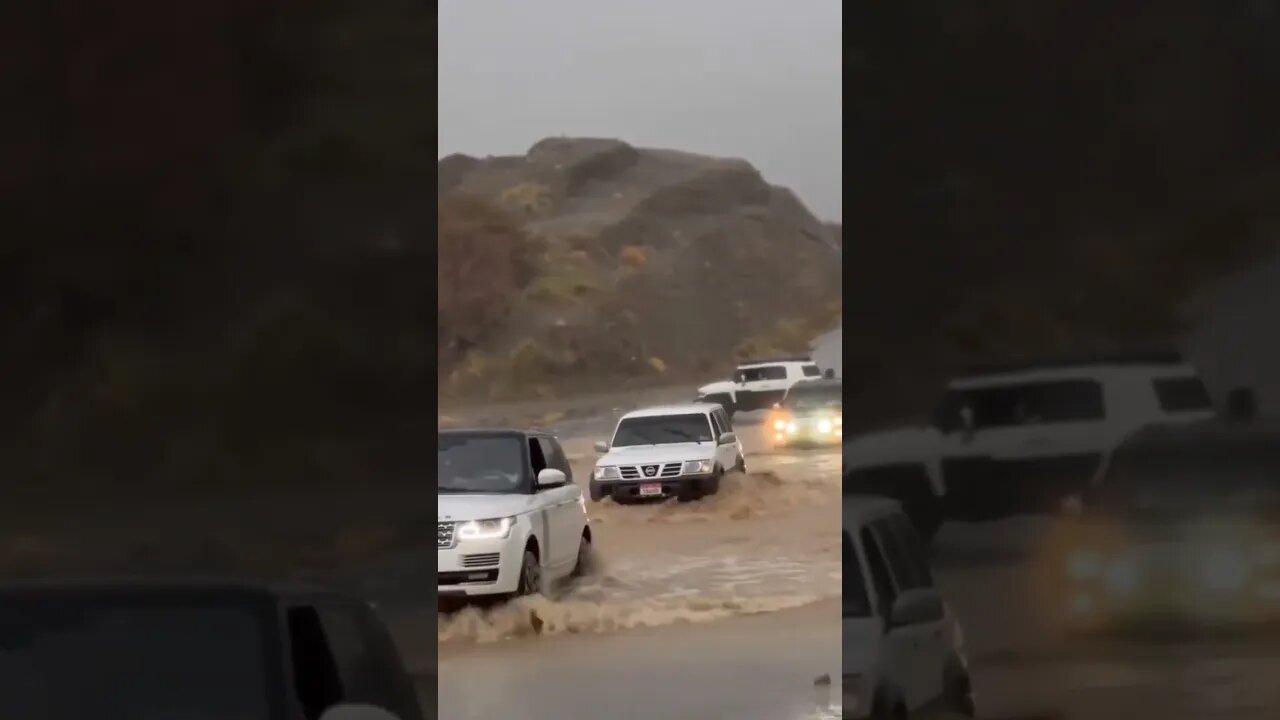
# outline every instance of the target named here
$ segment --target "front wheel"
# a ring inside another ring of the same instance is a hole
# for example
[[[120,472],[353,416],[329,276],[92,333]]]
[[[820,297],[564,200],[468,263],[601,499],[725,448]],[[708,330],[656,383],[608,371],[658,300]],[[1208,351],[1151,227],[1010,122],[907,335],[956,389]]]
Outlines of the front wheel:
[[[582,578],[592,573],[595,562],[595,557],[592,544],[591,539],[588,533],[584,532],[580,540],[576,562],[571,575],[572,578]]]
[[[738,455],[735,466],[735,469],[737,472],[745,474],[746,472],[745,458],[741,455]]]
[[[605,488],[601,486],[598,482],[590,479],[588,489],[590,499],[594,502],[599,502],[609,495]]]
[[[540,561],[536,553],[531,549],[526,549],[523,557],[519,581],[516,592],[516,597],[522,597],[542,593],[542,571]]]

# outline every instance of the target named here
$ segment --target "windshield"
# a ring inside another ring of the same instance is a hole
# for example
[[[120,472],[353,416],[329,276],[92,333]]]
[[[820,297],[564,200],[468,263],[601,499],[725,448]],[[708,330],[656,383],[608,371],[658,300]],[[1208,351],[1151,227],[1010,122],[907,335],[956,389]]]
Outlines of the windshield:
[[[842,601],[842,616],[862,618],[872,616],[871,607],[865,582],[864,568],[847,531],[842,533],[843,542]]]
[[[619,424],[612,443],[612,447],[619,447],[696,442],[713,442],[713,435],[708,416],[699,413],[675,415],[626,418]]]
[[[44,720],[270,720],[272,713],[267,681],[266,626],[253,609],[194,604],[36,598],[0,599],[0,691],[4,717]]]
[[[1057,381],[1015,384],[984,388],[950,390],[945,393],[937,412],[939,425],[944,428],[960,427],[960,411],[967,407],[973,412],[973,428],[993,428],[1044,423],[1100,420],[1105,417],[1102,388],[1097,382],[1086,380]]]
[[[503,493],[518,490],[525,473],[524,439],[518,436],[476,435],[463,435],[440,433],[438,449],[438,493]]]
[[[797,410],[829,408],[839,408],[842,404],[842,385],[837,383],[825,383],[815,386],[808,386],[801,384],[792,387],[781,404],[783,408]]]
[[[1218,513],[1263,514],[1272,515],[1280,510],[1280,443],[1215,442],[1188,445],[1163,444],[1158,447],[1123,449],[1117,453],[1101,493],[1101,504],[1110,512],[1138,515],[1180,515]]]

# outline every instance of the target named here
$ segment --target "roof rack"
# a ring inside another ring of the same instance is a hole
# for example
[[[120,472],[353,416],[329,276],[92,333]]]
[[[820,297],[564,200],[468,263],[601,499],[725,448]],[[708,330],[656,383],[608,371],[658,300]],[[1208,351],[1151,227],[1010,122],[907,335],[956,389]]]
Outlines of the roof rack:
[[[747,365],[751,365],[767,363],[788,362],[812,362],[812,357],[809,355],[799,355],[795,356],[784,356],[746,359],[738,362],[738,366]]]
[[[1018,362],[1001,362],[968,364],[959,369],[961,375],[987,375],[1045,369],[1056,369],[1074,367],[1091,367],[1107,365],[1171,365],[1187,363],[1187,359],[1182,353],[1175,351],[1147,351],[1149,352],[1101,353],[1051,356]]]

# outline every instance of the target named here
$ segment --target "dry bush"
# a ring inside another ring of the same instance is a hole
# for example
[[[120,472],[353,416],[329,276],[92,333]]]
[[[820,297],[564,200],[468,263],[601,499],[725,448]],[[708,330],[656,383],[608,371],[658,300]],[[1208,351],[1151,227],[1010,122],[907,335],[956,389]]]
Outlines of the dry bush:
[[[643,246],[633,245],[629,245],[622,248],[619,254],[620,261],[626,266],[634,268],[641,268],[649,264],[650,256],[648,249]]]

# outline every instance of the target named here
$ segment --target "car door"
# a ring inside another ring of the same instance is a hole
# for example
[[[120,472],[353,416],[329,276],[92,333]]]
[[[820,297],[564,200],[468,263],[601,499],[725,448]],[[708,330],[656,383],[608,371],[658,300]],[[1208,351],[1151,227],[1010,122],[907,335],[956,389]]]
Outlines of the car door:
[[[539,451],[547,467],[562,471],[567,479],[562,486],[540,490],[538,494],[543,495],[550,547],[547,551],[552,565],[558,571],[568,571],[576,560],[584,516],[581,491],[573,481],[572,470],[564,453],[558,442],[550,436],[536,436]]]
[[[904,701],[912,708],[916,708],[920,693],[915,675],[916,655],[911,635],[898,629],[886,630],[881,646],[880,669],[884,680],[903,695]],[[870,528],[865,526],[858,531],[858,538],[872,583],[875,596],[875,614],[887,625],[890,610],[898,596],[885,552]]]
[[[735,441],[730,446],[728,450],[729,456],[728,460],[730,464],[725,466],[727,468],[734,467],[739,457],[745,457],[745,452],[742,445],[742,438],[737,436],[737,432],[727,414],[722,410],[718,410],[714,412],[718,416],[722,428],[727,432],[733,432],[735,435]]]
[[[903,685],[909,707],[914,710],[936,699],[942,692],[942,661],[936,656],[942,643],[942,617],[932,621],[891,628],[888,634],[891,644],[898,648],[900,667],[903,673]],[[932,578],[927,565],[917,561],[910,541],[904,534],[898,520],[901,515],[890,515],[869,524],[873,541],[889,571],[895,596],[907,591],[932,589]]]
[[[948,617],[943,614],[918,625],[919,657],[922,691],[927,698],[938,698],[944,690],[946,664],[950,656],[952,639],[947,629]],[[885,535],[893,538],[894,554],[898,556],[910,578],[911,589],[938,592],[936,586],[924,544],[910,519],[905,514],[899,513],[890,516],[881,521]]]
[[[735,455],[733,449],[735,444],[731,443],[721,444],[720,437],[723,433],[728,432],[727,426],[722,422],[717,410],[707,413],[707,419],[710,424],[713,440],[715,444],[715,460],[717,465],[726,471],[733,467]]]

